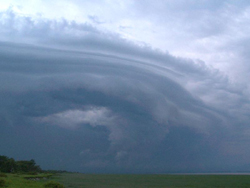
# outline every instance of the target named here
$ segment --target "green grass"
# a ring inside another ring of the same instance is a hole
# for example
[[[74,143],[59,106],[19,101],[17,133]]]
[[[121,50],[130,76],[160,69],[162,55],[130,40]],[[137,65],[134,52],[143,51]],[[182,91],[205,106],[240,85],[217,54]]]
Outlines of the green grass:
[[[44,184],[50,180],[47,178],[50,178],[52,174],[40,174],[36,175],[18,174],[7,174],[6,173],[7,177],[3,177],[0,179],[5,179],[6,181],[6,188],[44,188]]]
[[[67,188],[250,188],[250,176],[246,175],[91,175],[87,174],[67,173],[63,173],[54,178],[59,182],[63,184]]]
[[[73,173],[61,173],[56,175],[48,174],[29,175],[25,174],[2,174],[2,177],[0,179],[5,179],[7,188],[44,188],[44,185],[52,180],[58,182],[62,183],[66,188],[250,188],[250,175],[107,175],[100,175]]]

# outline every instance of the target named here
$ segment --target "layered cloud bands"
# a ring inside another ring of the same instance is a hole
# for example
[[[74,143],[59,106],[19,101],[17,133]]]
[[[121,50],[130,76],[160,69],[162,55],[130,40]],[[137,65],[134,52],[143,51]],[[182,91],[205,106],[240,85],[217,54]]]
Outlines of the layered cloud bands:
[[[207,67],[202,62],[179,58],[170,55],[147,47],[141,47],[123,39],[115,34],[102,32],[87,24],[78,24],[74,22],[38,19],[17,15],[11,10],[0,13],[0,31],[1,35],[0,52],[0,126],[2,130],[0,134],[1,150],[5,154],[22,158],[35,158],[45,168],[54,168],[85,172],[143,172],[206,171],[225,169],[240,156],[244,156],[237,165],[248,164],[249,152],[244,150],[249,142],[247,138],[247,125],[250,119],[245,115],[249,103],[248,99],[230,84],[225,76],[218,71]],[[239,101],[246,101],[245,108],[238,108]]]

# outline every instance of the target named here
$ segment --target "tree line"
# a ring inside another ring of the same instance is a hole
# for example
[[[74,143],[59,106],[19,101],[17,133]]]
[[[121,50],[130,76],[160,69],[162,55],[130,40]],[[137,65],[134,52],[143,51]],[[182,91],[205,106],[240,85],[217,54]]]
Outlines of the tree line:
[[[0,155],[0,172],[9,173],[37,173],[42,171],[39,165],[36,165],[35,160],[32,159],[28,161],[24,160],[16,161],[12,158],[10,158],[6,156]]]

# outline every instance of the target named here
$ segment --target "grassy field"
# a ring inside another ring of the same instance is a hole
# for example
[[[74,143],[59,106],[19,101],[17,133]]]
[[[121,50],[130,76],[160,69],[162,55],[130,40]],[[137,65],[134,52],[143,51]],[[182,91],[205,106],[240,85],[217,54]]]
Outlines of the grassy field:
[[[5,186],[2,187],[10,188],[44,188],[45,183],[49,181],[52,174],[40,174],[36,175],[18,174],[6,174],[5,173],[6,177],[2,176],[1,178],[0,176],[0,180],[4,180],[5,182]],[[2,175],[4,174],[2,173],[1,173]],[[3,186],[0,186],[1,187]]]
[[[250,188],[250,175],[93,175],[72,173],[65,173],[57,176],[55,180],[63,184],[67,188]]]
[[[21,174],[7,174],[6,173],[7,177],[0,177],[0,179],[5,179],[6,183],[6,188],[43,188],[46,183],[53,180],[62,184],[67,188],[250,188],[250,175],[97,175],[74,173],[61,173],[56,175],[51,176],[52,174],[27,175]]]

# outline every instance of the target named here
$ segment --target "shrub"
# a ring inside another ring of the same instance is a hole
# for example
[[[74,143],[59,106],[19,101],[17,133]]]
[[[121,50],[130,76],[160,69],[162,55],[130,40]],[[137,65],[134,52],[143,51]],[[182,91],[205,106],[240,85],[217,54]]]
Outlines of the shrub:
[[[63,185],[59,183],[54,181],[51,181],[47,183],[43,186],[46,188],[64,188],[64,186]]]
[[[38,175],[38,173],[36,172],[29,172],[26,174],[31,175]]]
[[[5,187],[6,185],[6,180],[4,179],[0,179],[0,187]]]
[[[8,176],[6,174],[2,173],[0,173],[0,177],[2,177],[6,178]]]

